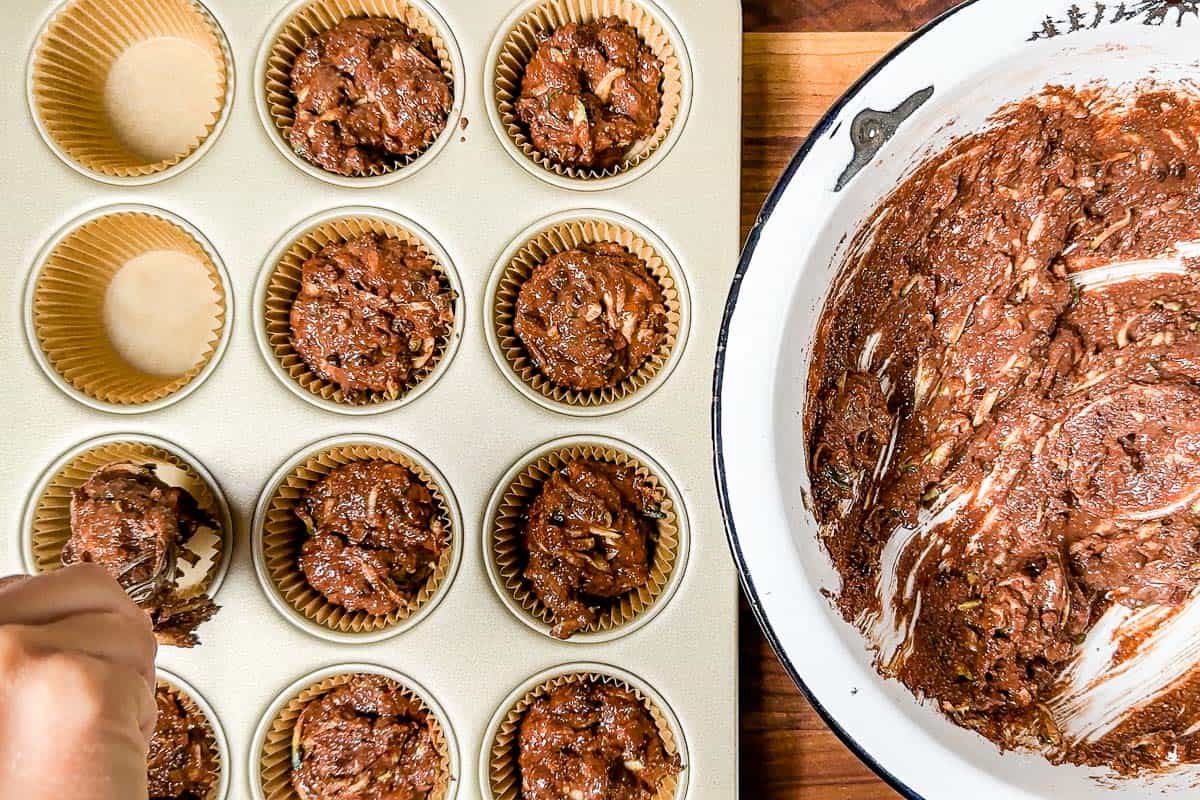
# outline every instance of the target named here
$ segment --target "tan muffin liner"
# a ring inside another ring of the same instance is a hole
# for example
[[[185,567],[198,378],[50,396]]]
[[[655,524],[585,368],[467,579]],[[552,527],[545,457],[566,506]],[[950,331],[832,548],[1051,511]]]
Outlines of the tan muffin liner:
[[[331,691],[346,685],[361,673],[343,673],[316,682],[303,689],[293,697],[278,711],[267,730],[259,758],[261,786],[265,800],[300,800],[291,783],[293,734],[299,717],[308,703],[315,701]],[[401,689],[404,695],[415,700],[428,716],[436,746],[442,758],[442,769],[436,786],[428,796],[429,800],[442,800],[448,796],[452,778],[450,765],[449,744],[437,715],[425,703],[420,696],[402,683],[388,676],[383,676]]]
[[[290,317],[291,309],[300,287],[304,262],[328,245],[342,243],[371,232],[409,243],[429,257],[445,278],[447,286],[452,286],[446,267],[423,240],[402,226],[384,219],[367,216],[349,216],[326,222],[306,231],[289,246],[274,266],[269,278],[264,302],[260,312],[264,314],[266,343],[285,373],[308,393],[327,401],[350,406],[375,405],[394,401],[410,392],[431,375],[446,356],[453,333],[439,340],[434,356],[422,368],[411,375],[409,381],[395,394],[378,391],[347,393],[338,385],[319,377],[296,351],[292,343]],[[463,312],[458,298],[454,297],[454,312],[456,316]]]
[[[316,453],[289,473],[274,491],[266,508],[262,533],[263,556],[267,574],[281,598],[306,619],[336,632],[357,634],[380,631],[405,621],[433,597],[447,577],[454,562],[451,510],[442,490],[422,466],[402,453],[382,446],[354,443],[333,446]],[[384,615],[370,614],[364,611],[350,612],[328,600],[309,585],[298,563],[301,546],[308,537],[307,529],[295,513],[296,506],[311,487],[335,469],[353,461],[365,461],[379,459],[404,466],[414,473],[432,494],[436,513],[443,526],[445,547],[430,576],[406,606]]]
[[[177,699],[187,712],[198,716],[205,721],[205,729],[206,739],[217,767],[217,779],[204,800],[218,800],[221,784],[221,776],[228,768],[223,759],[223,755],[215,734],[214,723],[204,711],[187,692],[174,685],[170,680],[160,675],[157,681],[158,688],[166,690],[172,696]]]
[[[673,40],[657,19],[635,0],[546,0],[528,11],[506,35],[498,55],[492,89],[501,124],[516,147],[531,161],[560,176],[584,181],[612,177],[632,169],[650,158],[664,143],[679,118],[684,96],[684,70]],[[516,108],[526,67],[536,52],[542,38],[568,22],[584,23],[608,16],[618,16],[633,28],[662,64],[661,105],[657,128],[648,139],[634,145],[622,162],[606,169],[590,169],[560,164],[536,149],[529,138],[525,127],[517,117]]]
[[[121,211],[94,218],[69,232],[50,252],[36,278],[32,300],[32,321],[37,343],[52,368],[73,388],[96,401],[119,406],[141,406],[171,396],[195,380],[215,356],[227,321],[227,298],[221,276],[213,259],[193,235],[175,223],[155,214],[137,211]],[[132,258],[154,250],[180,251],[196,258],[206,267],[215,297],[212,309],[212,331],[206,351],[194,366],[182,375],[168,376],[149,374],[128,363],[109,341],[104,318],[105,294],[115,274]]]
[[[290,87],[290,74],[296,58],[309,38],[329,30],[346,19],[366,17],[380,17],[398,20],[428,39],[432,44],[440,66],[451,87],[453,98],[457,99],[461,91],[460,82],[455,74],[450,49],[437,26],[417,7],[401,0],[314,0],[302,7],[288,20],[273,41],[266,61],[265,88],[266,106],[276,132],[283,140],[288,150],[292,149],[288,138],[295,119],[295,100]],[[414,162],[433,145],[433,141],[419,153],[395,158],[387,166],[377,167],[362,175],[340,177],[372,177],[392,173]]]
[[[73,0],[52,18],[37,46],[31,69],[31,99],[48,137],[76,164],[99,175],[123,179],[144,177],[165,171],[192,155],[214,132],[228,102],[231,62],[224,35],[203,5],[192,0]],[[212,87],[213,114],[204,131],[185,150],[163,160],[150,161],[131,150],[116,137],[104,103],[106,77],[117,58],[132,46],[155,37],[185,38],[207,51],[218,68],[218,82]]]
[[[51,476],[40,495],[35,498],[30,521],[31,550],[34,570],[39,574],[61,569],[61,553],[71,534],[70,509],[72,491],[81,486],[102,467],[119,462],[158,465],[157,476],[166,483],[183,488],[193,496],[200,507],[219,522],[217,529],[201,528],[186,544],[180,554],[177,566],[175,595],[181,598],[191,598],[208,592],[220,572],[225,551],[225,537],[232,534],[223,528],[224,514],[211,486],[185,460],[166,450],[148,443],[135,441],[120,441],[100,444],[78,454]]]
[[[494,293],[492,325],[499,347],[510,368],[534,391],[552,401],[575,407],[594,408],[618,402],[634,394],[651,382],[667,363],[680,338],[682,309],[679,287],[664,257],[649,243],[633,231],[611,221],[600,219],[578,219],[561,222],[539,232],[525,243],[504,269]],[[600,241],[618,244],[641,260],[662,291],[667,313],[666,337],[657,352],[653,354],[632,374],[614,386],[580,392],[554,383],[542,373],[524,346],[514,328],[518,298],[522,286],[536,268],[554,255]]]
[[[527,559],[521,540],[523,519],[528,507],[537,496],[546,480],[556,471],[572,461],[587,459],[621,465],[632,465],[645,480],[659,499],[664,518],[656,521],[656,535],[653,540],[653,554],[648,583],[600,605],[595,623],[579,631],[574,635],[612,631],[632,622],[653,605],[667,588],[676,565],[680,544],[677,510],[658,476],[642,463],[624,451],[612,447],[590,444],[566,445],[541,456],[524,468],[508,485],[497,508],[490,533],[492,554],[502,586],[530,617],[548,627],[555,623],[554,615],[539,599],[522,573]]]
[[[616,677],[598,672],[574,672],[553,677],[529,691],[511,707],[499,726],[490,747],[489,774],[492,800],[521,800],[521,781],[519,765],[519,730],[525,714],[537,699],[564,685],[593,681],[630,690],[644,705],[653,720],[667,752],[678,756],[679,749],[670,725],[662,709],[635,687]],[[664,779],[653,800],[670,800],[676,795],[679,779],[677,774]]]

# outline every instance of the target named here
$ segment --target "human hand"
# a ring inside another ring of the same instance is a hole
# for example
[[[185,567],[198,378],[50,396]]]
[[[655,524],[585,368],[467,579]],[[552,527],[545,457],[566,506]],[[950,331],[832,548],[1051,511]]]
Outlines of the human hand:
[[[87,564],[68,567],[39,577],[17,576],[0,579],[0,798],[27,800],[128,800],[147,797],[146,756],[156,717],[154,661],[156,646],[149,620],[102,568]]]

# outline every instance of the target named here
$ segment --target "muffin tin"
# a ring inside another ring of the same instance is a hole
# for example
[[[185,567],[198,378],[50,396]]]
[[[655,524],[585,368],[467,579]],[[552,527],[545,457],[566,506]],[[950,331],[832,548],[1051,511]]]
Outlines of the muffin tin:
[[[6,524],[3,572],[33,568],[31,522],[25,518],[62,453],[75,454],[92,441],[147,441],[195,466],[230,508],[232,553],[222,560],[218,616],[198,629],[203,644],[192,650],[160,648],[159,663],[207,705],[227,738],[223,796],[262,798],[260,738],[273,718],[272,704],[314,681],[350,671],[386,670],[436,708],[454,752],[449,797],[495,800],[488,766],[497,730],[526,692],[551,679],[583,672],[625,682],[656,706],[685,763],[671,797],[720,800],[736,796],[736,575],[728,557],[710,465],[710,384],[720,310],[736,257],[738,226],[740,23],[737,0],[324,0],[322,8],[426,9],[442,34],[454,75],[455,109],[443,139],[411,163],[371,179],[340,181],[290,162],[265,105],[265,60],[276,35],[304,2],[138,0],[192,8],[227,38],[228,95],[211,132],[191,153],[157,172],[115,178],[84,167],[54,142],[39,114],[33,56],[55,12],[41,0],[13,0],[0,40],[11,74],[26,73],[28,85],[0,84],[6,124],[0,166],[10,191],[0,227],[10,266],[0,274],[0,292],[6,297],[0,353],[7,368],[2,399],[8,427],[0,445],[0,510]],[[43,255],[97,210],[137,206],[191,233],[216,266],[224,296],[224,325],[202,373],[168,396],[121,404],[95,402],[50,367],[32,325],[24,331]],[[454,540],[454,558],[430,599],[385,636],[325,635],[277,595],[262,563],[255,509],[315,444],[384,446],[421,467],[442,490]],[[254,291],[299,234],[347,214],[397,225],[424,242],[456,284],[458,326],[430,376],[396,400],[357,406],[311,392],[292,377],[268,345],[265,293]],[[492,578],[491,513],[531,461],[565,446],[621,453],[649,469],[671,502],[677,548],[659,589],[630,620],[561,643]],[[541,394],[511,368],[495,335],[494,285],[520,249],[546,226],[580,222],[623,226],[657,254],[677,296],[672,342],[651,375],[624,394],[577,403]],[[533,12],[564,20],[578,14],[628,13],[660,32],[673,51],[678,106],[661,142],[630,168],[599,176],[562,175],[528,158],[508,130],[496,101],[498,65],[512,29]],[[85,0],[96,7],[123,8],[127,3]]]

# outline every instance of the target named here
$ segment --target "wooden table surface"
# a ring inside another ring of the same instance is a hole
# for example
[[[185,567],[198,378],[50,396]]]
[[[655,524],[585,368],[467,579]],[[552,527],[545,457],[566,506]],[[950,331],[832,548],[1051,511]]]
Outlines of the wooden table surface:
[[[849,84],[910,31],[954,5],[956,0],[744,0],[742,231],[744,237],[768,192],[813,125]],[[741,797],[745,800],[893,800],[899,796],[871,773],[828,729],[791,682],[765,640],[744,602],[741,617]]]

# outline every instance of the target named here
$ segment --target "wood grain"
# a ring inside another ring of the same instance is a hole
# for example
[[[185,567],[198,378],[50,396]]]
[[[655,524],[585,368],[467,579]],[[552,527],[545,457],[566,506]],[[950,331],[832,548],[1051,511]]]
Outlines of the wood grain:
[[[743,111],[742,229],[744,237],[771,188],[811,128],[844,90],[904,35],[896,33],[826,33],[752,34],[744,36]],[[741,797],[747,800],[893,800],[898,796],[863,765],[829,730],[792,683],[762,635],[749,609],[743,604],[740,623]],[[819,2],[772,3],[776,9],[820,6]],[[894,10],[936,5],[898,0]],[[747,13],[764,3],[746,2]],[[876,5],[848,0],[846,6]]]
[[[959,0],[743,0],[744,30],[748,32],[784,31],[788,32],[877,31],[913,30],[956,4]]]

